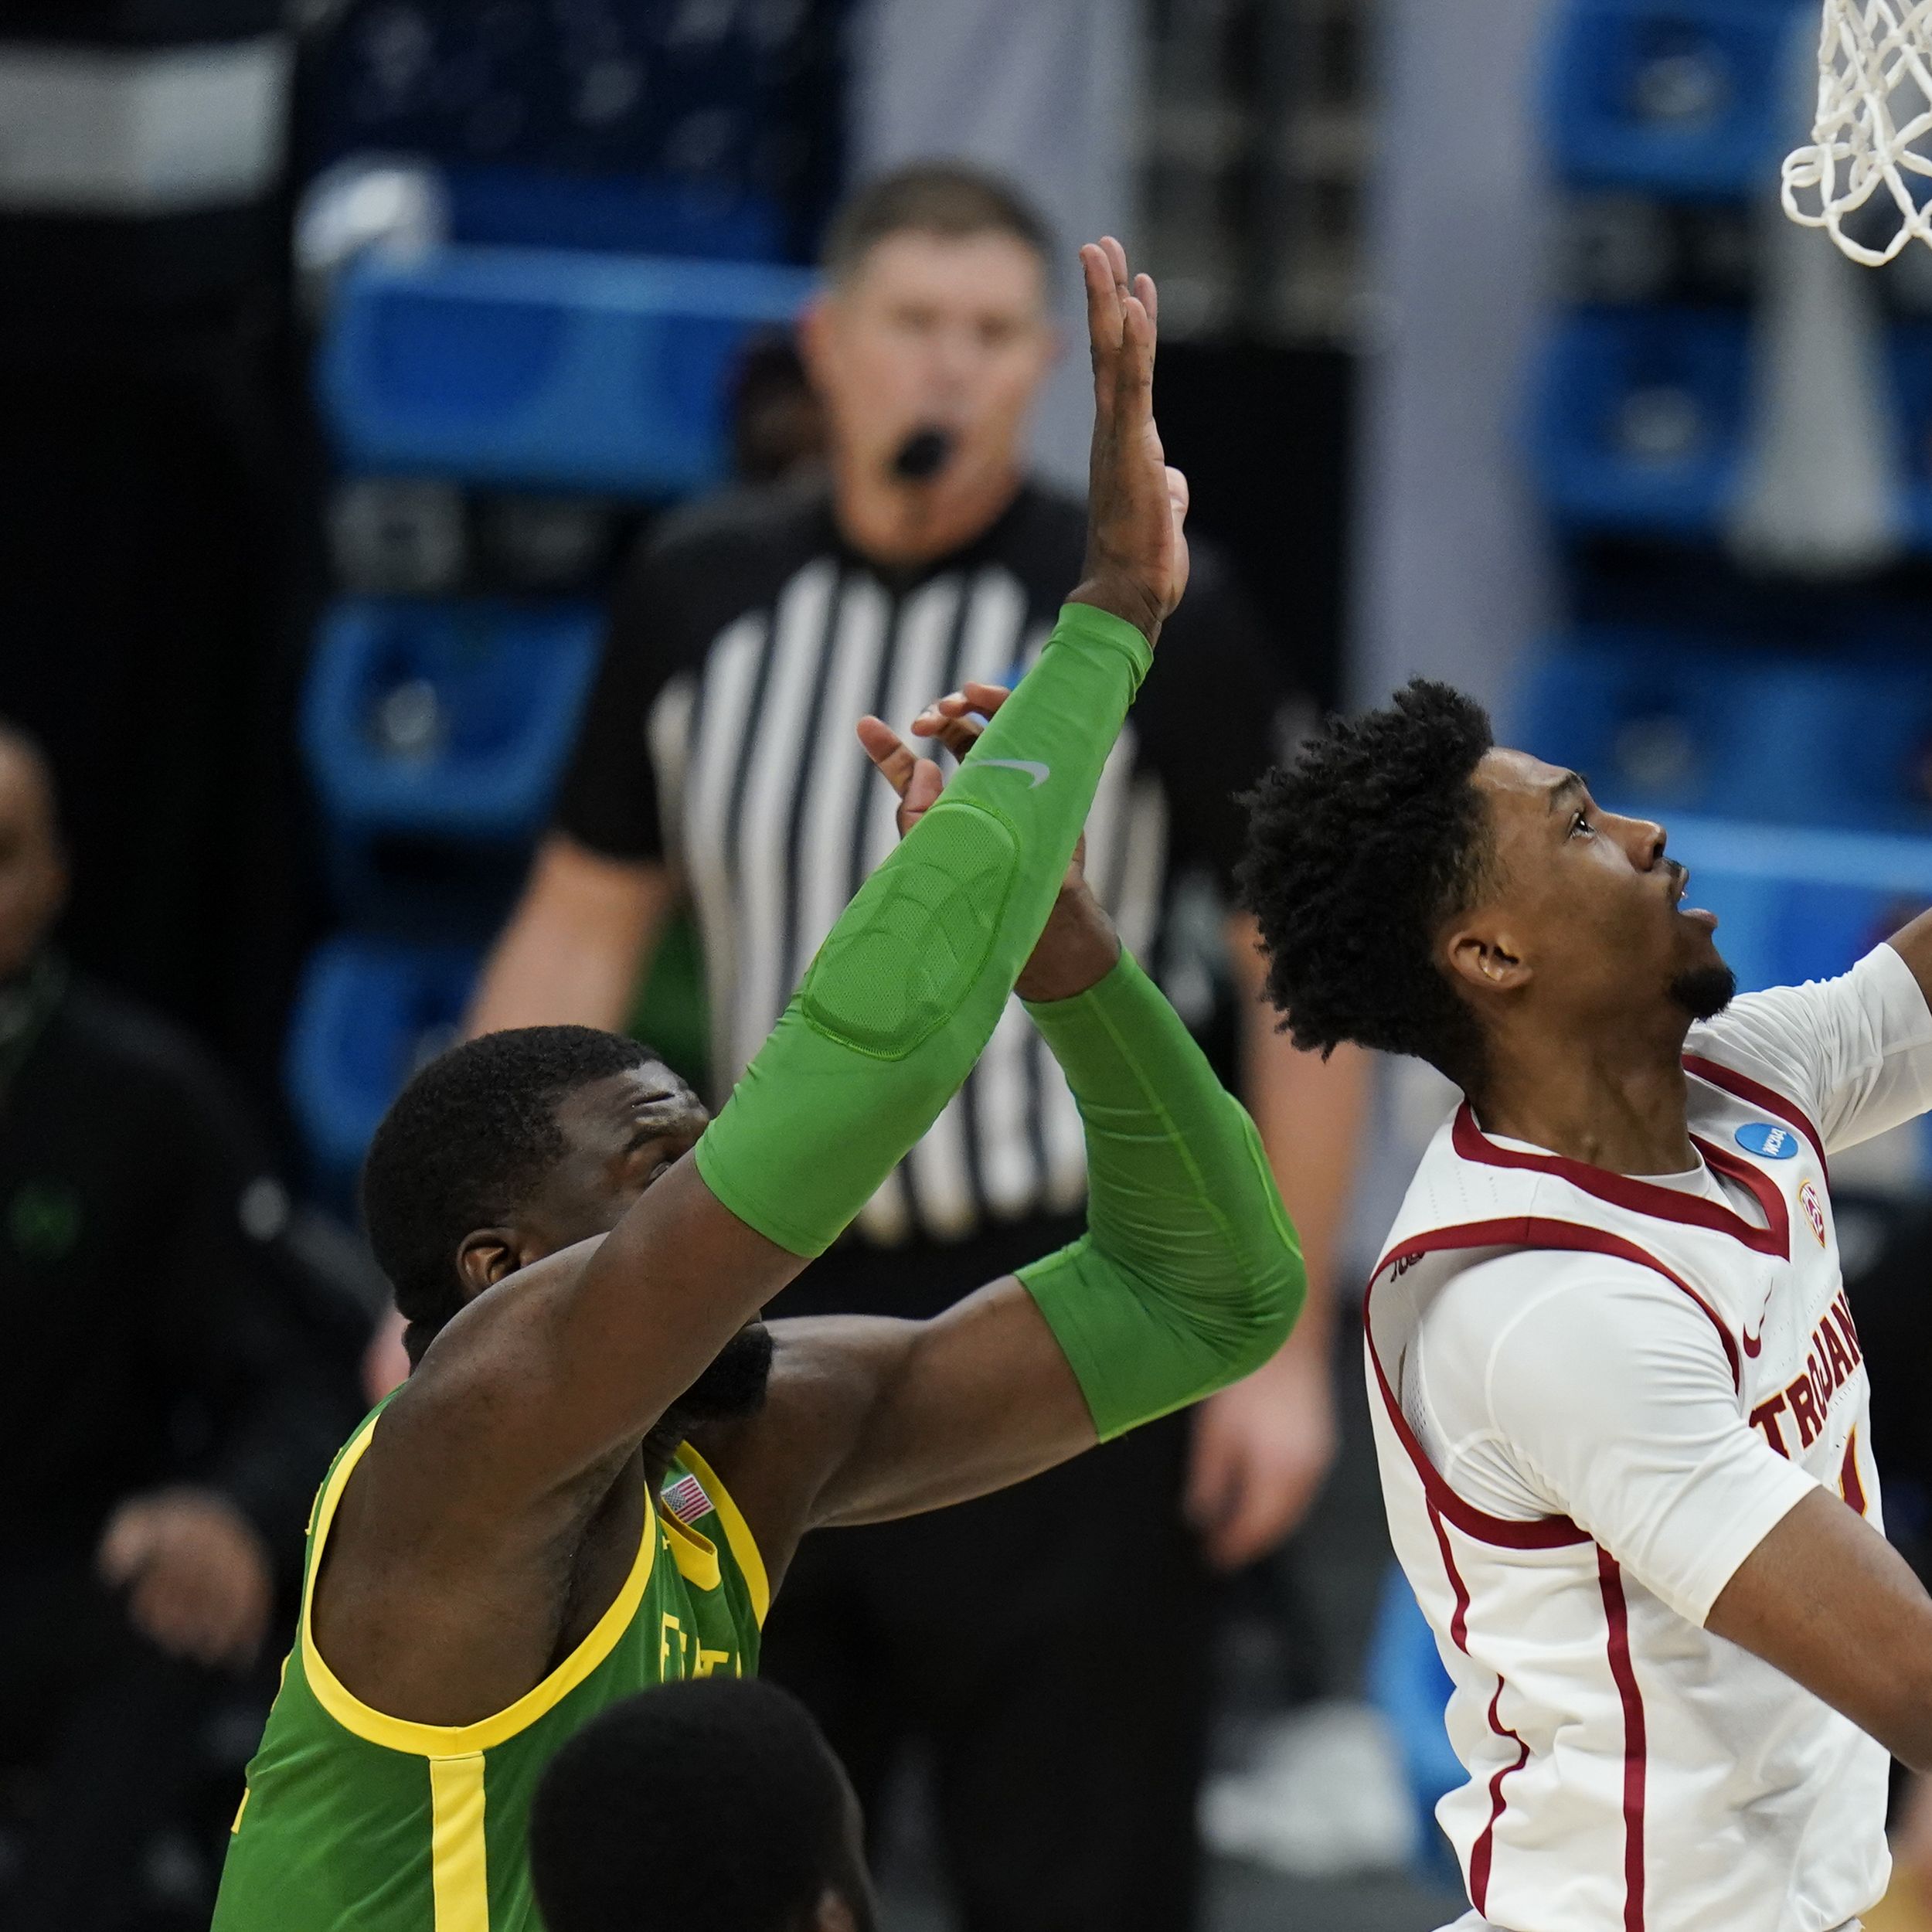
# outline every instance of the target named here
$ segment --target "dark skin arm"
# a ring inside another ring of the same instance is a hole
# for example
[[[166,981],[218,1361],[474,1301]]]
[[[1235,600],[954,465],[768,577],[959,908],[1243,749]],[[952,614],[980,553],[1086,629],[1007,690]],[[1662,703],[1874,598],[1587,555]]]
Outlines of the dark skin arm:
[[[1932,1006],[1932,910],[1917,917],[1890,938],[1888,943],[1900,954],[1912,971],[1929,1004]]]
[[[1838,1497],[1821,1489],[1800,1502],[1772,1529],[1736,1572],[1713,1605],[1706,1628],[1761,1657],[1856,1723],[1903,1762],[1921,1772],[1932,1768],[1932,1600],[1905,1562],[1878,1532]]]
[[[471,1301],[439,1336],[389,1409],[344,1495],[315,1602],[316,1639],[338,1675],[363,1699],[395,1716],[444,1725],[469,1722],[502,1707],[535,1683],[616,1592],[642,1526],[643,1477],[619,1481],[655,1426],[731,1338],[804,1265],[735,1218],[709,1193],[689,1155],[699,1125],[686,1093],[638,1095],[634,1138],[597,1168],[609,1213],[601,1229],[539,1200],[515,1226],[477,1230],[462,1242],[455,1263]],[[1086,575],[1073,595],[1155,635],[1186,583],[1185,484],[1165,466],[1151,411],[1155,291],[1111,241],[1083,250],[1095,379],[1096,415]]]

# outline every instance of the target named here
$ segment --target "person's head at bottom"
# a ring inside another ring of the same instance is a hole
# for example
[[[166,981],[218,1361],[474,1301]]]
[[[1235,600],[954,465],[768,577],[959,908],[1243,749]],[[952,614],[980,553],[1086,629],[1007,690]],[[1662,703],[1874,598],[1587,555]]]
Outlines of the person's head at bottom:
[[[611,1707],[569,1740],[546,1768],[532,1807],[528,1841],[532,1882],[548,1932],[873,1932],[876,1910],[864,1860],[862,1815],[842,1767],[813,1719],[789,1693],[753,1680],[715,1678],[655,1687]]]

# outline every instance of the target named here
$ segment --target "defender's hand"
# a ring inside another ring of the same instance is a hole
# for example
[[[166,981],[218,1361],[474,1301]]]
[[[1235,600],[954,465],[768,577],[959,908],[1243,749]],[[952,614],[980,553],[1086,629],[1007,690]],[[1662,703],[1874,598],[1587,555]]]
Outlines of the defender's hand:
[[[1094,899],[1083,878],[1084,834],[1077,844],[1048,922],[1015,987],[1022,998],[1038,1002],[1072,997],[1104,978],[1119,956],[1119,941],[1106,914]],[[941,795],[946,780],[934,760],[917,757],[883,720],[869,715],[857,725],[859,739],[874,764],[900,796],[897,829],[903,838]],[[961,759],[971,750],[985,725],[1011,694],[1005,687],[971,682],[922,711],[911,726],[914,736],[937,741]]]
[[[126,1589],[130,1619],[151,1641],[173,1655],[192,1657],[206,1666],[241,1668],[253,1660],[266,1631],[273,1601],[273,1573],[260,1535],[230,1502],[213,1492],[181,1487],[131,1498],[117,1509],[104,1530],[96,1560],[107,1583]]]
[[[1182,596],[1189,577],[1189,553],[1183,527],[1189,498],[1186,480],[1167,464],[1152,410],[1152,383],[1157,336],[1157,294],[1153,279],[1144,274],[1131,278],[1122,244],[1110,236],[1081,250],[1095,389],[1095,415],[1090,461],[1088,542],[1084,577],[1069,600],[1083,601],[1124,618],[1152,641]]]

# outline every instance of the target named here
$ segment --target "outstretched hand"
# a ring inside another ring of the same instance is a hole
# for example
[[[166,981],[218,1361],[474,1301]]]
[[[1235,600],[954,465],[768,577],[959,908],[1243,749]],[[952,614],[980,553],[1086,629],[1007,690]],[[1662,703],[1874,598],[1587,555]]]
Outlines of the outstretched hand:
[[[1188,485],[1181,471],[1167,466],[1151,405],[1158,310],[1155,284],[1145,273],[1131,277],[1122,244],[1110,236],[1081,249],[1094,381],[1095,412],[1090,475],[1088,543],[1083,579],[1071,597],[1121,616],[1153,640],[1184,593],[1189,573],[1184,526],[1189,502]]]
[[[1118,959],[1119,942],[1109,920],[1087,886],[1083,874],[1084,833],[1077,843],[1048,923],[1015,987],[1021,998],[1038,1002],[1071,997],[1098,981]],[[946,778],[935,759],[920,757],[880,719],[869,715],[859,721],[857,734],[868,755],[899,796],[896,826],[903,838],[943,794]],[[1005,687],[971,682],[926,708],[911,724],[913,737],[936,742],[959,759],[968,754],[989,719],[1012,695]]]

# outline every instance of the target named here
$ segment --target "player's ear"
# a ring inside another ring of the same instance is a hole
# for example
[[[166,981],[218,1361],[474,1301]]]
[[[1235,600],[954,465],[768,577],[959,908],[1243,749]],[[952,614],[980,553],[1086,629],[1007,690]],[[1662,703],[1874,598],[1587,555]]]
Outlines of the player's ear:
[[[1454,930],[1447,936],[1446,951],[1448,966],[1453,977],[1471,988],[1488,993],[1511,991],[1528,982],[1531,970],[1518,953],[1509,932],[1472,924]]]
[[[523,1265],[525,1258],[509,1231],[501,1228],[476,1230],[464,1236],[457,1251],[457,1270],[467,1299],[473,1298]]]

